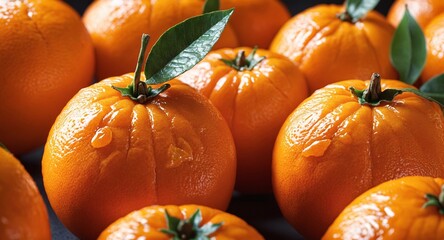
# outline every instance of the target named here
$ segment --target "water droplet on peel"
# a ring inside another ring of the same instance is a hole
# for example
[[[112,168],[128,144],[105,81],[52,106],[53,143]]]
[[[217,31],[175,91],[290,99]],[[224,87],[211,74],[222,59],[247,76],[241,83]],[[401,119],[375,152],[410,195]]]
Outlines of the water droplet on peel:
[[[191,146],[190,145],[187,141],[182,138],[179,138],[176,145],[172,144],[171,143],[168,149],[168,154],[170,161],[166,167],[168,168],[172,168],[180,166],[183,162],[187,161],[191,161],[193,159],[192,150]]]
[[[308,146],[302,151],[302,156],[305,157],[319,157],[323,156],[325,152],[331,143],[331,140],[329,139],[324,139],[322,140],[317,140],[312,143]]]
[[[109,127],[105,126],[107,127],[100,128],[97,130],[91,141],[91,143],[92,147],[97,148],[101,148],[106,146],[109,145],[112,140],[112,131]]]

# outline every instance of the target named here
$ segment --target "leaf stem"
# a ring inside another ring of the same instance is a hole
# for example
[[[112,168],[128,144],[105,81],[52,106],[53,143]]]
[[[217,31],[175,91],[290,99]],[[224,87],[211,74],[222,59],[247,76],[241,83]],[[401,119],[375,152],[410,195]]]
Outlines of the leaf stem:
[[[141,43],[141,47],[139,52],[138,59],[135,71],[135,75],[133,81],[133,96],[137,98],[140,94],[144,94],[145,93],[146,85],[142,91],[142,93],[140,92],[143,87],[144,86],[140,86],[140,78],[142,69],[144,62],[144,58],[147,47],[150,37],[149,35],[144,33],[143,35],[142,33]]]

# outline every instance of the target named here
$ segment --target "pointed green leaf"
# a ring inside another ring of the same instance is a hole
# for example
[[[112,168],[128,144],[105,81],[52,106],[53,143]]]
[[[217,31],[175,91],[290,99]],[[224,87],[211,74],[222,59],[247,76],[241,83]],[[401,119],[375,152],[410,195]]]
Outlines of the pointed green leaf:
[[[219,38],[230,17],[233,13],[233,9],[228,10],[212,12],[188,19],[167,30],[154,45],[148,57],[145,68],[146,84],[159,84],[170,80],[191,68],[204,58],[204,56],[208,53]]]
[[[398,72],[400,76],[400,80],[409,84],[414,84],[417,80],[423,70],[426,58],[426,44],[423,32],[418,24],[406,8],[406,10],[402,19],[395,32],[391,45],[391,54],[390,56],[392,64]]]
[[[208,13],[216,11],[220,9],[220,5],[219,0],[206,0],[204,5],[203,12],[204,13]]]
[[[208,236],[217,231],[223,224],[223,222],[218,223],[214,224],[210,222],[200,228],[201,234],[205,236]]]
[[[197,209],[195,213],[190,217],[189,221],[193,226],[194,227],[198,228],[200,223],[201,223],[202,219],[202,215],[200,209]]]
[[[428,96],[434,99],[444,105],[444,74],[441,74],[429,80],[420,87],[420,90]]]
[[[137,100],[137,98],[134,98],[133,95],[133,90],[134,88],[132,84],[128,85],[128,86],[124,88],[113,86],[111,87],[114,89],[118,91],[122,94],[122,96],[126,97],[130,97],[133,100]]]
[[[165,216],[167,221],[168,229],[166,229],[164,230],[172,233],[175,234],[178,228],[178,226],[181,221],[180,219],[173,216],[169,215],[168,211],[165,208]]]
[[[347,0],[346,3],[346,12],[351,18],[352,22],[355,22],[359,20],[370,11],[374,9],[377,5],[379,2],[379,0]]]

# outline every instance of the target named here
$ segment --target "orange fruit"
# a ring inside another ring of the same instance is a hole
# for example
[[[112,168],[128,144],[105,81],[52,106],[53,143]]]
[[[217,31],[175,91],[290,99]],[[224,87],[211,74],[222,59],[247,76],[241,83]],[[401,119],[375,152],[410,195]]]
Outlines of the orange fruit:
[[[252,47],[257,46],[260,48],[266,48],[268,49],[274,37],[282,26],[290,19],[290,14],[288,10],[282,2],[278,0],[221,0],[222,9],[235,8],[235,10],[230,22],[233,29],[239,42],[239,46],[243,46]]]
[[[424,29],[431,20],[436,16],[444,12],[444,1],[440,0],[396,0],[393,4],[389,10],[387,17],[388,21],[395,27],[399,24],[404,14],[406,5],[407,5],[410,13],[415,19],[422,28]]]
[[[50,225],[46,208],[38,189],[31,177],[17,159],[10,153],[0,146],[0,239],[43,239],[51,239]]]
[[[425,33],[427,48],[427,54],[426,63],[422,72],[421,77],[422,82],[425,82],[435,76],[444,73],[444,13],[437,16],[429,23],[425,29]]]
[[[375,106],[359,103],[358,98],[351,92],[350,87],[360,90],[367,89],[370,81],[350,80],[332,84],[320,89],[302,103],[298,107],[286,120],[277,138],[273,154],[272,171],[274,192],[279,206],[285,218],[301,233],[308,238],[319,239],[333,221],[348,204],[363,192],[385,181],[411,175],[421,175],[437,177],[444,177],[444,116],[440,106],[413,93],[407,92],[394,96],[393,101],[383,96],[394,95],[381,92],[377,89],[401,89],[414,87],[396,80],[382,80],[382,84],[373,84],[374,89],[366,96],[377,96],[375,100],[386,99],[380,103],[375,102]],[[379,79],[375,74],[374,83]]]
[[[132,1],[110,0],[96,0],[86,10],[83,17],[83,20],[92,37],[96,53],[96,65],[97,63],[96,75],[100,79],[123,74],[134,71],[134,59],[137,59],[139,48],[140,37],[142,33],[148,33],[151,38],[148,48],[148,52],[163,32],[174,25],[190,17],[198,15],[202,13],[205,0],[181,0],[172,5],[172,1],[164,0],[153,1],[149,0],[136,0]],[[225,47],[235,47],[239,45],[237,38],[233,30],[228,25],[214,49]]]
[[[1,67],[0,74],[1,83],[0,96],[0,138],[10,149],[14,154],[22,154],[44,144],[50,128],[56,117],[66,103],[79,89],[88,85],[92,82],[94,67],[94,54],[91,40],[78,14],[70,7],[61,1],[47,0],[28,0],[24,1],[0,1],[0,23],[1,27],[0,32],[0,63]]]
[[[177,78],[196,89],[208,98],[219,110],[227,121],[235,140],[238,163],[236,181],[236,189],[242,192],[255,193],[271,192],[271,163],[273,146],[277,135],[281,126],[289,114],[308,96],[306,82],[298,67],[284,56],[265,50],[260,49],[253,53],[251,48],[238,48],[234,49],[222,49],[211,52],[198,64],[192,69]],[[231,65],[224,63],[221,59],[233,61]],[[244,52],[243,58],[238,54]],[[240,64],[234,63],[237,58]]]
[[[147,207],[131,213],[126,216],[119,219],[102,232],[98,239],[103,240],[120,239],[128,237],[133,238],[167,240],[172,238],[175,235],[169,234],[164,230],[170,229],[169,224],[173,221],[168,221],[171,217],[175,218],[177,224],[181,223],[184,225],[178,227],[177,231],[171,231],[183,237],[179,239],[197,239],[196,236],[207,237],[198,239],[212,239],[216,240],[221,239],[244,240],[246,239],[253,240],[257,240],[264,239],[256,230],[241,219],[231,214],[218,210],[203,206],[195,205],[185,205],[179,206],[169,205],[167,206],[155,206]],[[196,228],[200,228],[204,234],[199,234]],[[210,231],[207,229],[211,226]]]
[[[96,238],[110,223],[132,211],[154,204],[199,204],[223,210],[227,208],[234,185],[236,168],[235,149],[231,134],[226,122],[214,106],[203,96],[190,87],[178,81],[170,81],[171,87],[150,102],[142,105],[124,96],[110,86],[127,87],[135,75],[128,74],[123,76],[109,78],[81,90],[67,105],[58,117],[51,130],[43,155],[42,168],[44,184],[50,203],[63,224],[82,240]]]
[[[443,193],[444,179],[419,176],[411,176],[383,183],[367,191],[361,195],[346,207],[326,232],[323,239],[424,239],[433,240],[444,239],[444,222],[442,221],[444,212],[443,206],[444,202],[438,199],[440,196],[444,197]]]
[[[283,26],[274,39],[269,50],[285,55],[298,65],[307,79],[309,90],[312,92],[328,84],[347,79],[366,79],[374,72],[378,72],[387,77],[397,79],[397,74],[390,62],[389,55],[391,41],[395,29],[387,22],[383,16],[375,11],[371,11],[363,18],[356,22],[339,19],[338,15],[345,11],[344,6],[334,5],[317,5],[302,12],[292,18]]]

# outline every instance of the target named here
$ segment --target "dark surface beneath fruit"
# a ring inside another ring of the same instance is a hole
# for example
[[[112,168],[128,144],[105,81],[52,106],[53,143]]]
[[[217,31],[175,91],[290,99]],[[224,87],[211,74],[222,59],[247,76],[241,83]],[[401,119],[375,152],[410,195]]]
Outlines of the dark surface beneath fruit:
[[[266,195],[242,195],[234,192],[228,211],[229,212],[243,219],[258,230],[266,239],[275,240],[292,240],[303,239],[285,220],[282,216],[275,200],[272,194]],[[41,160],[43,150],[40,149],[29,154],[20,157],[26,168],[34,178],[47,204],[50,217],[52,235],[54,240],[65,240],[77,239],[74,235],[69,232],[58,219],[50,207],[43,188],[42,181],[40,160]],[[324,0],[326,1],[310,0],[305,1],[297,0],[284,0],[283,2],[287,5],[293,15],[307,8],[320,3],[342,3],[342,0]],[[87,0],[67,0],[66,2],[75,8],[81,14],[91,1]],[[386,14],[390,5],[392,4],[393,0],[384,0],[377,6],[377,10],[384,14]]]

